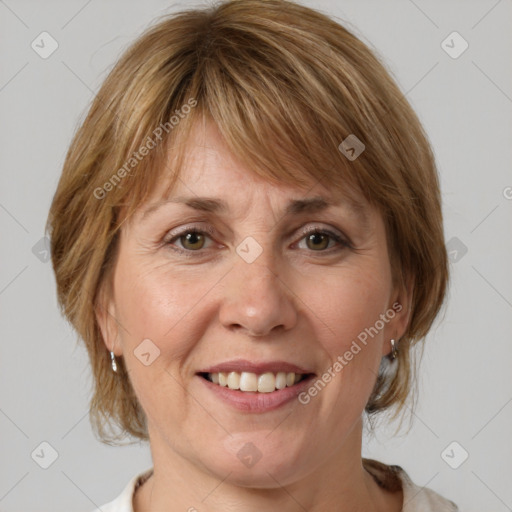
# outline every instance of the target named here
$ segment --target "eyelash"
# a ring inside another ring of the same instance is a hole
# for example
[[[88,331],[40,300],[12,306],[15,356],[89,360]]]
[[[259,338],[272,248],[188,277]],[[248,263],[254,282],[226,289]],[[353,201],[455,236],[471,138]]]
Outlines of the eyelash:
[[[175,251],[188,257],[199,257],[203,255],[203,249],[199,249],[195,251],[181,248],[175,246],[172,244],[186,234],[195,234],[204,235],[210,239],[210,233],[195,227],[187,227],[179,232],[171,234],[171,238],[167,237],[163,240],[163,245]],[[316,227],[311,227],[302,231],[300,241],[312,234],[326,235],[342,246],[340,247],[331,247],[331,248],[318,251],[311,250],[310,252],[322,254],[331,254],[346,248],[352,248],[351,243],[338,234],[328,229]]]

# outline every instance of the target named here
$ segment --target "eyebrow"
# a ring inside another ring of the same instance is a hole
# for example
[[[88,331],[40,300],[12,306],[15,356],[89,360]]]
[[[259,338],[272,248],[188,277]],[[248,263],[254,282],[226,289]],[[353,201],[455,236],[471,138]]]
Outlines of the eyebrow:
[[[364,226],[368,226],[368,218],[365,207],[360,203],[353,200],[344,199],[339,202],[334,202],[320,196],[310,198],[290,200],[284,211],[284,216],[289,216],[304,213],[317,213],[325,210],[331,207],[341,206],[346,204],[361,222]],[[143,211],[142,216],[142,221],[162,206],[170,203],[183,204],[192,209],[205,212],[220,214],[225,214],[229,212],[229,207],[225,201],[208,197],[190,197],[179,196],[162,200],[152,204]]]

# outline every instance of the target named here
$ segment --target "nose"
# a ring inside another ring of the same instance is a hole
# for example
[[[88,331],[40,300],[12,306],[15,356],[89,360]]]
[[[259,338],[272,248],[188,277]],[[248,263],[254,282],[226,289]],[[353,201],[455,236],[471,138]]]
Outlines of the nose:
[[[224,294],[219,315],[222,325],[231,331],[236,330],[255,337],[262,337],[291,329],[296,324],[298,315],[293,292],[278,274],[278,270],[269,257],[263,255],[269,251],[264,251],[255,262],[247,263],[239,257],[234,266],[224,280]]]

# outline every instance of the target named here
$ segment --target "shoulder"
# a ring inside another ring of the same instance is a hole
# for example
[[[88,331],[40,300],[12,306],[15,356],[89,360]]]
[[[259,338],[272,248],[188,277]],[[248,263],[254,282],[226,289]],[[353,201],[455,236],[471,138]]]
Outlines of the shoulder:
[[[133,512],[133,498],[136,488],[147,480],[151,475],[153,471],[153,467],[133,477],[125,487],[119,496],[112,501],[96,509],[91,512]]]
[[[369,459],[363,459],[363,465],[368,472],[370,472],[378,484],[385,489],[392,491],[402,488],[404,500],[402,512],[458,512],[459,510],[455,503],[443,497],[431,489],[414,484],[407,473],[400,466],[394,465],[387,465],[375,460]]]

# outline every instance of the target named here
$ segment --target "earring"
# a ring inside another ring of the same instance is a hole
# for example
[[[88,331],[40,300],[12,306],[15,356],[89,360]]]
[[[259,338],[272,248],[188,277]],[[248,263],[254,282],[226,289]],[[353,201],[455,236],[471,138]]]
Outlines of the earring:
[[[117,374],[117,364],[115,358],[114,352],[112,351],[110,352],[111,360],[111,365],[113,372],[116,372]]]
[[[398,352],[398,350],[396,346],[396,343],[394,339],[392,339],[390,340],[391,346],[391,358],[392,360],[396,359]]]

